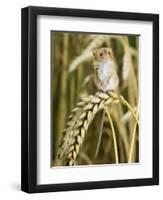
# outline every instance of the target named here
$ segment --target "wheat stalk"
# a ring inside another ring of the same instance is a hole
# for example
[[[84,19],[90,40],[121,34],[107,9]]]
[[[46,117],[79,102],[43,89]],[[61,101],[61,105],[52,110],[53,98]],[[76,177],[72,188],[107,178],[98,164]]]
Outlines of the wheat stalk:
[[[103,110],[101,120],[100,127],[99,136],[96,149],[95,154],[95,159],[97,157],[99,150],[102,136],[103,132],[104,121],[105,117],[105,110]]]
[[[71,114],[68,118],[68,121],[66,127],[64,131],[64,135],[62,139],[60,147],[58,151],[58,157],[65,162],[66,165],[75,165],[75,163],[77,156],[84,141],[88,128],[90,125],[96,114],[101,110],[105,109],[112,104],[122,103],[128,107],[134,118],[137,122],[138,124],[138,120],[136,115],[131,107],[123,97],[113,92],[108,92],[106,93],[102,92],[98,92],[93,96],[91,95],[82,99],[82,101],[77,104],[76,108],[72,110]],[[118,160],[118,158],[115,159]]]
[[[116,164],[120,163],[119,162],[118,150],[116,137],[115,130],[114,128],[112,119],[110,114],[107,108],[106,111],[108,118],[109,119],[112,131],[113,139],[114,146],[115,158]]]

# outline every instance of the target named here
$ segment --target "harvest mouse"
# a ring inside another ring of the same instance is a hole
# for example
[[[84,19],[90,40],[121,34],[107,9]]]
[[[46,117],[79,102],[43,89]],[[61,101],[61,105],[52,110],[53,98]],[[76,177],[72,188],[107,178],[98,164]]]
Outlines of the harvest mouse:
[[[116,71],[115,66],[113,59],[113,53],[111,48],[99,48],[101,49],[96,49],[92,52],[93,54],[93,63],[95,74],[95,82],[98,89],[104,92],[111,90],[113,91],[117,89],[119,84],[119,79]]]

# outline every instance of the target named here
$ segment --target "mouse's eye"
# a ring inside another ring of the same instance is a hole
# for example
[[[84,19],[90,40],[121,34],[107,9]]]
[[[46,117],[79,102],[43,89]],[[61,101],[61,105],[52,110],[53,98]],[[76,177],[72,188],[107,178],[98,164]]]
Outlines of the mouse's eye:
[[[109,55],[112,55],[110,54],[112,53],[108,52]]]
[[[100,53],[100,56],[104,55],[102,54],[104,53]]]

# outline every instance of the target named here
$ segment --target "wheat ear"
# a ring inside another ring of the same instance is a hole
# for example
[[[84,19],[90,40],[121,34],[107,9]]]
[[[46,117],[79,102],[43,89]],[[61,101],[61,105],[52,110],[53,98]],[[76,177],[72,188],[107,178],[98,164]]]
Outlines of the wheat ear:
[[[64,131],[64,135],[62,139],[60,147],[58,151],[58,157],[65,162],[65,165],[75,165],[75,162],[80,149],[83,143],[89,126],[97,113],[98,112],[112,104],[116,104],[120,102],[127,106],[136,120],[137,121],[138,120],[134,112],[125,99],[121,96],[120,96],[113,92],[108,92],[106,93],[102,92],[98,92],[93,96],[91,95],[82,99],[82,101],[78,103],[75,109],[73,109],[71,114],[68,118],[68,121],[66,127]]]

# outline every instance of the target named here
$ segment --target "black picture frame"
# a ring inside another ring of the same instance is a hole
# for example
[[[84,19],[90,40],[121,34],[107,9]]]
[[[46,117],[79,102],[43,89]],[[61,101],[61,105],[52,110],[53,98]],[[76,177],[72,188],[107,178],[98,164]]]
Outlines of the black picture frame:
[[[135,13],[121,12],[103,11],[93,10],[71,9],[61,8],[39,7],[30,6],[22,9],[21,14],[21,78],[22,76],[21,83],[21,190],[29,193],[46,192],[62,191],[75,190],[92,189],[109,188],[122,187],[155,185],[159,185],[159,14],[153,14]],[[102,181],[90,182],[70,183],[56,184],[38,185],[37,182],[37,116],[37,15],[47,15],[79,17],[110,19],[136,20],[139,21],[151,21],[153,24],[153,178],[147,178],[124,180]]]

